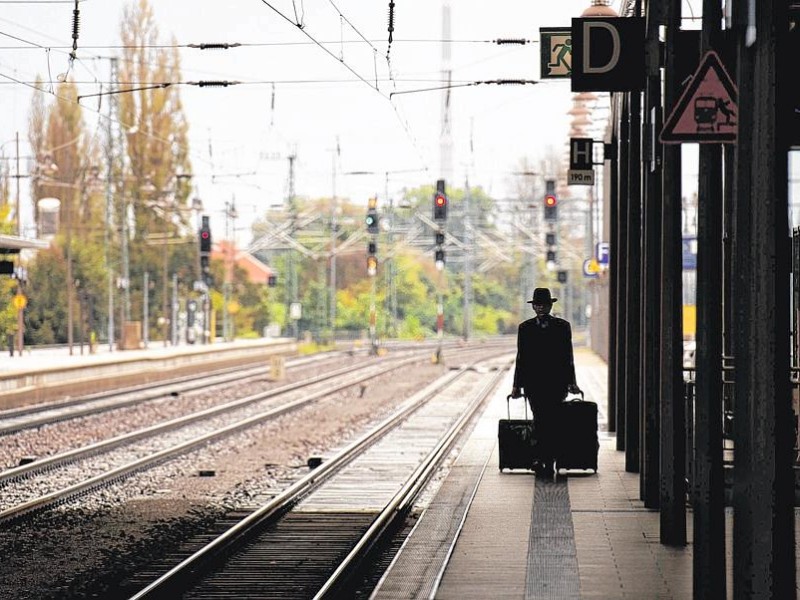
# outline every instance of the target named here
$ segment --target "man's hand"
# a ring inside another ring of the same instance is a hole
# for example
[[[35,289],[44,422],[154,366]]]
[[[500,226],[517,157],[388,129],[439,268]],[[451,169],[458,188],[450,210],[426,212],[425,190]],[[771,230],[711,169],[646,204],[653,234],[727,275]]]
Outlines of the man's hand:
[[[522,393],[520,389],[521,388],[513,387],[510,395],[511,395],[512,398],[518,398],[522,396]]]
[[[581,389],[576,385],[578,384],[569,384],[567,389],[569,393],[574,394],[580,394],[582,393]]]

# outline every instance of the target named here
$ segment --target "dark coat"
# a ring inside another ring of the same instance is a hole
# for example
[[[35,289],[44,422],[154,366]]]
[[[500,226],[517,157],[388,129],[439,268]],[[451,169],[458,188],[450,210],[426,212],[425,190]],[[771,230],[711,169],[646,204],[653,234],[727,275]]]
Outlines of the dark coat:
[[[539,324],[538,317],[527,320],[520,324],[518,329],[516,365],[514,379],[514,387],[522,389],[525,396],[535,401],[562,400],[566,397],[568,385],[576,383],[571,333],[569,321],[548,315],[544,317],[546,324],[545,328]]]

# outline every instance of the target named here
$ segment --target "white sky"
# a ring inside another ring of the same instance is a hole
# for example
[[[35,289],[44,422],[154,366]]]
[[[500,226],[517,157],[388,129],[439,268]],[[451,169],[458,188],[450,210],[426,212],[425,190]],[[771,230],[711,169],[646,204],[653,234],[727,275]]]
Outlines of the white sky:
[[[271,204],[277,204],[288,195],[288,154],[297,152],[295,190],[299,196],[329,196],[333,189],[334,151],[338,140],[340,153],[335,162],[337,195],[363,204],[374,193],[384,202],[387,170],[389,197],[398,198],[401,188],[433,183],[440,175],[441,91],[389,96],[390,92],[438,86],[443,68],[441,43],[407,41],[442,39],[442,2],[429,0],[396,0],[391,65],[394,82],[387,81],[388,0],[267,0],[290,20],[302,13],[305,31],[332,51],[334,58],[260,0],[150,0],[163,42],[174,36],[177,43],[305,43],[219,50],[181,49],[183,81],[230,80],[261,83],[223,88],[180,87],[190,126],[190,143],[195,183],[216,231],[223,232],[223,204],[234,198],[240,218],[237,224],[239,244],[250,242],[249,224]],[[553,147],[560,156],[568,137],[572,94],[568,80],[544,80],[539,85],[466,87],[451,90],[454,181],[447,182],[462,187],[465,179],[499,197],[512,193],[513,172],[522,156],[536,160]],[[504,78],[539,80],[539,27],[567,26],[590,4],[589,0],[501,0],[451,0],[451,68],[454,83]],[[27,122],[33,89],[7,79],[32,82],[37,75],[51,81],[67,70],[74,2],[0,2],[0,145],[5,156],[13,155],[15,132],[20,131],[21,155],[28,155]],[[126,0],[82,0],[78,58],[71,72],[83,94],[99,91],[96,81],[108,82],[109,61],[103,58],[118,54],[120,20]],[[684,196],[690,196],[696,188],[695,145],[683,145],[691,160],[685,164]],[[97,99],[84,99],[85,120],[92,133],[104,123],[96,114]],[[497,38],[523,38],[537,42],[523,46],[468,43],[464,40],[493,40]],[[31,235],[32,209],[23,178],[23,224]],[[379,93],[338,62],[338,57],[374,86],[377,71]],[[339,44],[340,40],[361,40],[361,34],[371,42]],[[352,171],[374,171],[375,175],[346,175]],[[339,11],[358,29],[357,33],[339,17]],[[275,84],[275,111],[271,110],[273,80]],[[254,173],[237,179],[221,175]],[[31,167],[23,162],[23,174]]]
[[[292,19],[304,9],[305,31],[318,40],[331,42],[327,47],[373,85],[377,67],[379,94],[318,46],[312,44],[241,48],[222,51],[181,49],[184,80],[277,81],[274,113],[271,109],[271,83],[221,88],[180,87],[190,126],[191,153],[197,188],[214,223],[221,224],[224,201],[235,199],[243,228],[270,204],[279,203],[288,193],[288,154],[297,151],[296,194],[303,196],[331,195],[336,139],[341,151],[336,163],[336,193],[362,203],[375,192],[384,201],[385,171],[389,171],[389,195],[397,198],[400,189],[433,182],[440,177],[439,161],[442,91],[388,97],[390,92],[439,85],[442,68],[441,43],[402,41],[442,39],[442,3],[429,0],[396,0],[391,66],[395,84],[387,80],[388,1],[342,0],[276,0],[269,3]],[[539,158],[552,146],[561,154],[568,136],[571,100],[568,80],[545,80],[539,85],[470,87],[451,90],[454,184],[462,186],[465,178],[500,197],[508,193],[520,157]],[[588,0],[504,0],[496,4],[480,0],[451,0],[452,27],[451,64],[453,81],[490,80],[500,78],[539,79],[539,27],[568,26],[589,4]],[[174,35],[178,44],[218,42],[241,43],[307,42],[310,38],[259,0],[150,0],[164,42]],[[0,73],[30,83],[37,75],[53,80],[67,69],[71,41],[73,3],[3,3],[0,25]],[[92,58],[120,53],[104,46],[118,45],[123,0],[85,0],[80,4],[81,18],[78,58],[71,72],[84,94],[98,91],[94,80],[108,81],[109,60]],[[27,155],[27,120],[33,89],[0,77],[3,118],[0,122],[0,145],[19,132],[23,143],[21,154]],[[498,38],[524,38],[538,42],[522,46],[464,43],[459,40],[492,40]],[[337,9],[371,42],[340,44],[338,40],[359,40],[361,36],[340,19]],[[92,132],[102,121],[88,109],[84,117]],[[253,173],[257,176],[211,179],[212,174]],[[344,175],[349,171],[376,171],[374,176]],[[96,111],[97,99],[84,99],[81,104]],[[284,83],[298,80],[330,82],[303,84]],[[13,154],[13,143],[5,144],[5,155]],[[250,240],[246,232],[237,236],[245,243]],[[23,210],[23,222],[32,220]],[[209,140],[214,153],[209,159]],[[419,172],[390,173],[415,169]]]

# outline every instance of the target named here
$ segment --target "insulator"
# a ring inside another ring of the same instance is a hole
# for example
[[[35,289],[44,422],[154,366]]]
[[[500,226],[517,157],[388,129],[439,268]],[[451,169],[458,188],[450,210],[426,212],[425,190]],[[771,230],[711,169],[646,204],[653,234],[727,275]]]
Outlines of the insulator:
[[[389,5],[388,28],[389,36],[388,40],[390,44],[392,41],[392,34],[394,30],[394,12],[395,2],[392,0],[390,0]]]
[[[75,40],[73,45],[73,49],[76,49],[77,45],[77,41],[79,37],[80,15],[80,11],[77,9],[73,9],[73,16],[72,39]]]
[[[198,47],[202,50],[209,49],[213,50],[218,49],[227,49],[241,45],[238,43],[233,44],[227,43],[201,43]]]
[[[527,40],[523,38],[501,38],[493,41],[498,45],[511,44],[523,45],[527,44]]]

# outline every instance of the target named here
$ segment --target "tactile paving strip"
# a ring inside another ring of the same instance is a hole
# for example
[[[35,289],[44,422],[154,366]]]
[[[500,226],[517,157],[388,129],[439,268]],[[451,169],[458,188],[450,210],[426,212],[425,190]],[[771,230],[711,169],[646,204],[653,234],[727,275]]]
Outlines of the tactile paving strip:
[[[580,581],[567,482],[561,479],[557,481],[537,480],[535,485],[530,537],[526,599],[573,599],[580,600]]]

